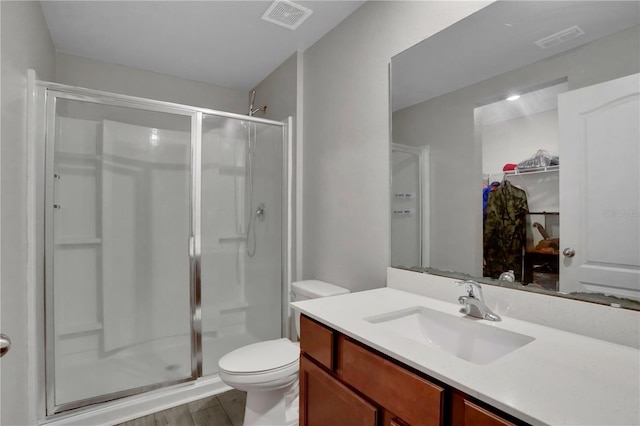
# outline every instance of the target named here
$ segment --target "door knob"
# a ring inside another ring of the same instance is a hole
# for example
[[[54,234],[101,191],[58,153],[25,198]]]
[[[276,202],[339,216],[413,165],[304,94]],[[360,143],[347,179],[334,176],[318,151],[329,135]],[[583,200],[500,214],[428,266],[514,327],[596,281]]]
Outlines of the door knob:
[[[562,253],[563,253],[563,255],[567,257],[571,257],[575,256],[575,250],[572,248],[567,247],[567,248],[564,249]]]
[[[7,335],[3,335],[5,334],[0,334],[0,357],[4,356],[9,350],[11,346],[11,342]]]

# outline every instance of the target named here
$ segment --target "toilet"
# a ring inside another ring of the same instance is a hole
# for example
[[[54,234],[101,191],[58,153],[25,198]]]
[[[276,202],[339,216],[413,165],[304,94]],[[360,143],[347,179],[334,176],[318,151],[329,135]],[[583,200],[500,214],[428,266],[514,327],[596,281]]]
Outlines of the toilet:
[[[251,344],[237,349],[223,356],[219,362],[219,374],[222,381],[233,388],[247,392],[244,426],[278,426],[282,425],[293,426],[298,424],[298,382],[300,349],[298,343],[284,338]],[[297,301],[350,293],[347,289],[320,280],[307,280],[292,283],[291,300]],[[300,313],[295,313],[296,332],[299,336],[299,327]]]

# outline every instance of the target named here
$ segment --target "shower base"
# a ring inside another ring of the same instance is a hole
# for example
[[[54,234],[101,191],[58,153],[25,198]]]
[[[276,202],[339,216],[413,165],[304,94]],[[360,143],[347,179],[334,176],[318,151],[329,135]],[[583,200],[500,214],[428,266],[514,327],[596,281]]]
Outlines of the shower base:
[[[93,351],[89,351],[59,356],[56,371],[56,401],[58,405],[119,392],[125,389],[131,389],[191,377],[191,365],[190,338],[186,336],[174,336],[159,340],[141,343],[100,357]],[[55,415],[56,421],[50,424],[85,424],[95,415],[103,417],[105,410],[112,411],[115,417],[106,422],[112,424],[148,414],[144,408],[150,399],[167,401],[164,406],[153,405],[152,411],[156,411],[222,392],[231,389],[219,379],[217,361],[225,354],[231,350],[260,340],[247,331],[225,336],[218,336],[214,333],[203,333],[203,377],[197,380],[131,396],[78,409],[66,414]],[[138,405],[140,409],[130,409]]]

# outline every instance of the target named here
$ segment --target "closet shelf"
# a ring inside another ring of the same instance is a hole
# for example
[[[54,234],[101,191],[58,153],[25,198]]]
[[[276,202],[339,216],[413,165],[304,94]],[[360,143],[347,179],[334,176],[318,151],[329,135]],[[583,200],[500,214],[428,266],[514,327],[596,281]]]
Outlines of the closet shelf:
[[[495,180],[495,177],[502,176],[506,177],[508,176],[519,175],[517,176],[529,175],[542,173],[559,172],[559,165],[554,166],[550,166],[517,170],[503,171],[484,174],[482,179],[491,181]]]
[[[554,172],[559,171],[559,164],[554,166],[540,167],[520,170],[516,169],[516,170],[502,172],[505,176],[512,175],[523,175],[541,173]]]

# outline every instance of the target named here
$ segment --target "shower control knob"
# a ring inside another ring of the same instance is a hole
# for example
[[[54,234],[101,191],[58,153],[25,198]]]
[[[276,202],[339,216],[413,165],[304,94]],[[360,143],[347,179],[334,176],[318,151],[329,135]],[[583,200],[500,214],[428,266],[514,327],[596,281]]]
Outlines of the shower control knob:
[[[576,254],[574,249],[568,247],[564,249],[563,252],[562,252],[565,257],[574,257],[575,255]]]
[[[266,212],[264,203],[260,203],[255,213],[255,216],[262,221],[266,220],[265,219]]]

